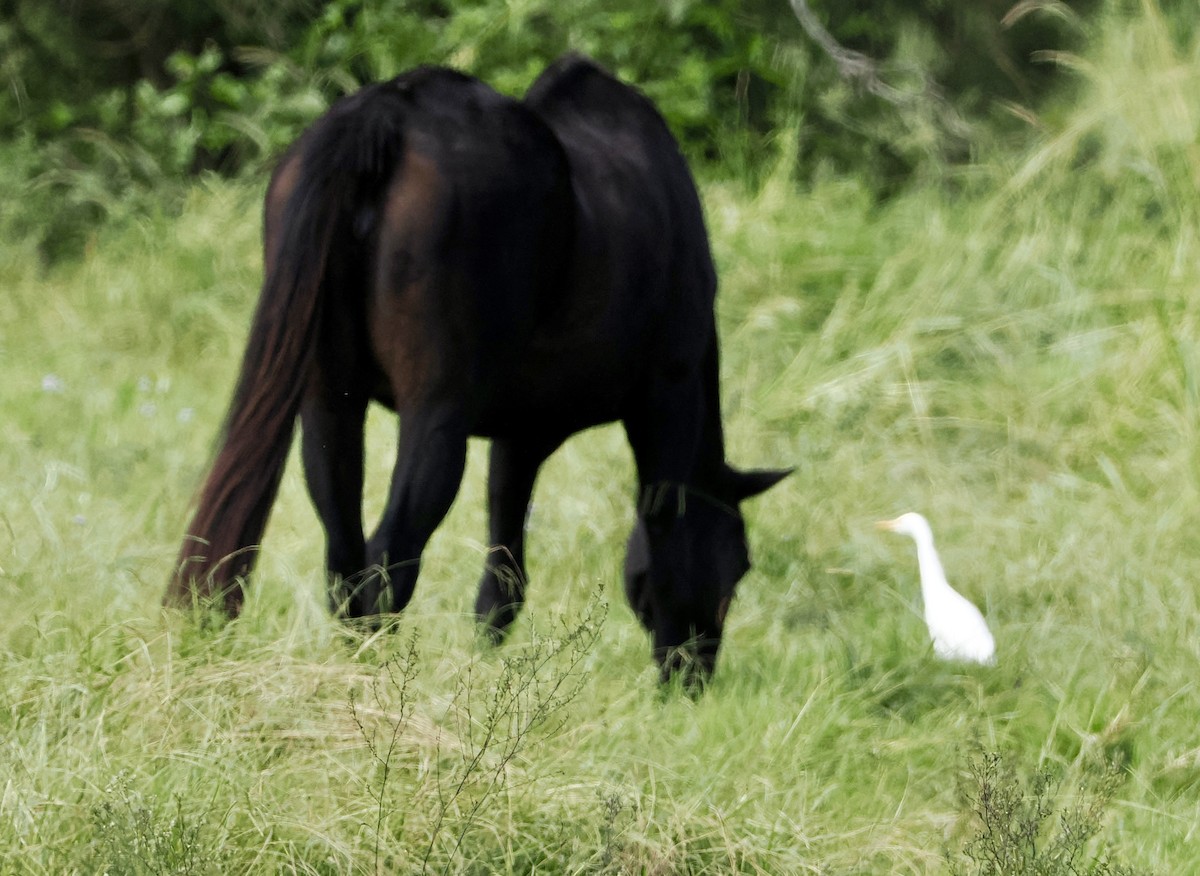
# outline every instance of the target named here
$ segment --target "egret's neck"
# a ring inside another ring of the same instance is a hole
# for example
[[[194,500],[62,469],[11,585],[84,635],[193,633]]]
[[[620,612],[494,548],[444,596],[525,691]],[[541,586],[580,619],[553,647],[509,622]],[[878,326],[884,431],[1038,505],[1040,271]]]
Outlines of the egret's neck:
[[[919,538],[917,542],[918,561],[921,585],[924,599],[928,603],[931,598],[951,588],[947,581],[942,564],[933,544],[932,538]]]

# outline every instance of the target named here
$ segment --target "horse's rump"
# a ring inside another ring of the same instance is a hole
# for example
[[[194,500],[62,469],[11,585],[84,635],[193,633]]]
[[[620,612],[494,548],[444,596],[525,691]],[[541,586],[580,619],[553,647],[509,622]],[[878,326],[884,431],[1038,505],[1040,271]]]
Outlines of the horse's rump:
[[[216,459],[203,487],[167,598],[182,603],[192,595],[222,594],[227,611],[239,611],[242,595],[239,580],[251,571],[301,408],[338,395],[362,394],[399,409],[448,401],[465,409],[482,410],[562,282],[573,223],[565,161],[556,139],[528,109],[472,78],[439,68],[420,68],[340,100],[296,141],[273,173],[264,209],[264,282]]]

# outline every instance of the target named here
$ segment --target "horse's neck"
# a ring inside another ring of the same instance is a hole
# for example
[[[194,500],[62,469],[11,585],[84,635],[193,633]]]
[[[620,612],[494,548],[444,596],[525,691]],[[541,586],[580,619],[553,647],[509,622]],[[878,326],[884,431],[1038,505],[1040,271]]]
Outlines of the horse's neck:
[[[723,469],[725,462],[725,444],[720,401],[719,378],[719,350],[714,326],[713,333],[705,353],[701,369],[702,395],[704,403],[704,415],[698,451],[699,468],[701,472],[712,472],[715,476]]]

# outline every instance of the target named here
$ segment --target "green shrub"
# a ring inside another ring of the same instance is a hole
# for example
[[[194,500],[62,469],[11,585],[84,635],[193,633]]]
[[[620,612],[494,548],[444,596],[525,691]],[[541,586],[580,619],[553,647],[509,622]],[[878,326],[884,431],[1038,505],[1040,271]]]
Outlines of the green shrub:
[[[862,175],[884,192],[932,157],[942,161],[948,154],[920,93],[929,75],[942,83],[951,101],[979,121],[1000,101],[1036,106],[1050,93],[1058,66],[1034,63],[1032,51],[1077,49],[1085,29],[1078,21],[1095,3],[1046,5],[1054,14],[1012,16],[1006,0],[956,6],[936,0],[832,3],[819,10],[838,39],[879,59],[890,85],[917,98],[902,110],[849,86],[801,30],[789,5],[783,2],[586,0],[566,5],[555,0],[420,0],[292,0],[266,8],[241,0],[163,4],[148,1],[75,0],[67,17],[55,2],[15,0],[0,20],[0,45],[7,97],[0,105],[0,139],[30,138],[39,158],[28,172],[35,185],[23,212],[43,215],[66,203],[71,215],[44,223],[40,239],[48,257],[76,250],[86,229],[149,193],[171,201],[172,182],[203,171],[257,172],[336,96],[421,63],[449,64],[479,75],[503,91],[518,95],[547,63],[569,49],[588,54],[647,91],[693,156],[717,163],[727,172],[756,174],[780,129],[801,127],[795,157],[805,178],[824,169]]]
[[[960,806],[973,822],[974,836],[964,845],[963,854],[972,864],[966,869],[961,861],[950,861],[954,876],[1133,876],[1136,872],[1111,861],[1105,854],[1089,852],[1089,845],[1102,832],[1102,821],[1106,808],[1125,779],[1121,765],[1113,763],[1087,770],[1074,801],[1062,801],[1062,779],[1047,767],[1039,768],[1026,778],[1020,776],[1010,757],[995,751],[981,751],[969,757],[959,784]]]

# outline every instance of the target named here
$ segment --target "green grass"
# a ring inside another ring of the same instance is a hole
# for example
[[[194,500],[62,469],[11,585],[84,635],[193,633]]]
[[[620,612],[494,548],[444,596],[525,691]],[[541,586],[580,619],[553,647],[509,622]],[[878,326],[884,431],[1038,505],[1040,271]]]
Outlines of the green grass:
[[[217,628],[160,611],[159,600],[231,387],[257,285],[259,189],[213,181],[196,187],[179,218],[159,216],[101,233],[81,263],[41,271],[31,246],[9,240],[0,263],[0,411],[0,871],[19,873],[431,872],[474,873],[993,873],[963,854],[979,847],[981,759],[1003,753],[1010,789],[1033,800],[1041,769],[1058,776],[1049,804],[1065,813],[1100,798],[1079,863],[1104,856],[1137,872],[1200,873],[1200,751],[1195,730],[1200,578],[1200,329],[1198,51],[1173,45],[1149,4],[1098,37],[1079,98],[1030,150],[983,159],[970,171],[879,205],[854,181],[830,179],[801,194],[778,172],[754,192],[716,181],[703,188],[722,278],[723,383],[731,457],[741,465],[796,465],[789,481],[746,506],[756,567],[741,584],[714,684],[699,700],[657,690],[647,642],[621,597],[620,557],[631,518],[632,465],[619,429],[581,434],[550,461],[539,483],[532,520],[530,603],[509,645],[480,646],[468,614],[484,552],[484,445],[473,445],[460,498],[430,547],[417,596],[392,633],[365,638],[343,632],[323,611],[320,533],[295,465],[289,467],[243,619]],[[912,508],[930,517],[952,582],[984,608],[998,641],[997,667],[963,669],[934,660],[922,625],[912,545],[874,532],[872,521]],[[383,414],[371,418],[368,511],[381,507],[395,425]],[[1112,761],[1121,769],[1102,796],[1091,790]]]

